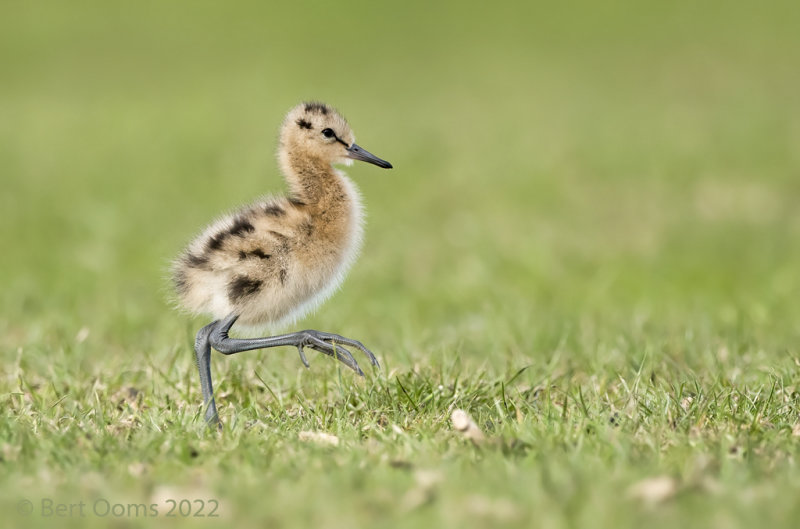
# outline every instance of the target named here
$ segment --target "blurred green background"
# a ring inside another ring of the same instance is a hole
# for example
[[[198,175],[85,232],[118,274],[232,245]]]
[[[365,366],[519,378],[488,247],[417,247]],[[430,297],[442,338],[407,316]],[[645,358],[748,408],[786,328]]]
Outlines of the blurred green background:
[[[341,3],[314,3],[277,7],[245,2],[224,8],[212,2],[136,4],[6,3],[2,34],[2,217],[4,254],[0,271],[9,333],[24,341],[32,320],[47,314],[64,323],[97,324],[109,318],[135,329],[165,310],[162,279],[167,261],[211,216],[282,185],[274,160],[276,130],[286,110],[302,99],[317,98],[337,106],[349,118],[363,144],[396,164],[390,174],[358,166],[349,172],[362,188],[370,217],[364,256],[342,296],[363,301],[375,321],[426,312],[424,321],[434,324],[513,305],[544,313],[616,308],[727,310],[731,317],[781,318],[781,304],[796,294],[800,218],[798,41],[793,4],[575,3],[543,7],[531,5],[406,4],[401,8]],[[390,305],[381,297],[399,287]]]
[[[578,375],[577,382],[650,365],[661,377],[723,378],[733,384],[763,383],[766,372],[793,373],[800,331],[800,38],[797,2],[620,2],[406,2],[390,4],[360,2],[2,2],[0,19],[0,307],[1,389],[8,410],[3,440],[22,449],[15,475],[31,475],[46,467],[67,482],[74,473],[104,467],[91,458],[64,463],[59,449],[36,451],[37,436],[71,435],[58,414],[83,417],[105,397],[130,384],[145,391],[153,408],[198,410],[199,396],[189,344],[200,324],[172,310],[166,273],[170,258],[213,216],[283,186],[274,158],[277,130],[285,112],[301,100],[322,99],[344,112],[364,147],[395,164],[390,173],[360,164],[347,170],[364,194],[368,215],[365,250],[339,293],[303,325],[359,338],[373,348],[391,373],[457,362],[463,372],[512,373],[526,364]],[[220,380],[244,381],[229,397],[238,408],[260,369],[291,387],[301,367],[289,351],[215,361]],[[332,365],[318,358],[304,385],[334,378]],[[19,396],[37,390],[50,395],[38,404],[25,405]],[[30,413],[50,416],[50,427],[22,417]]]

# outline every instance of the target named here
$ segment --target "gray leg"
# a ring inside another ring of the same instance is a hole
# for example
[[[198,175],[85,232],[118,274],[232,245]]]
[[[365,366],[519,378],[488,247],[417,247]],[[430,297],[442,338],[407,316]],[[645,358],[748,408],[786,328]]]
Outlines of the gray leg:
[[[209,341],[214,349],[226,355],[252,350],[282,346],[292,346],[297,347],[304,365],[309,365],[303,352],[305,346],[333,357],[339,360],[359,374],[364,375],[353,356],[342,344],[359,349],[365,354],[373,365],[379,366],[377,359],[361,342],[343,337],[339,335],[312,330],[306,330],[293,333],[262,338],[236,339],[228,338],[228,332],[239,316],[234,314],[218,322],[214,328],[210,330]]]
[[[356,348],[363,352],[374,366],[379,366],[377,359],[361,342],[330,333],[311,330],[263,338],[234,339],[228,337],[228,332],[239,316],[233,314],[222,320],[213,322],[202,329],[198,333],[195,346],[204,400],[207,407],[204,419],[210,424],[219,424],[213,393],[210,371],[210,346],[221,353],[228,355],[251,350],[283,346],[295,346],[304,365],[310,367],[303,350],[306,346],[337,359],[360,375],[364,374],[352,354],[341,344]]]
[[[209,340],[209,335],[219,323],[219,321],[215,321],[201,329],[196,335],[195,346],[196,358],[200,376],[202,394],[206,408],[205,415],[206,422],[210,425],[220,426],[213,394],[213,390],[210,367],[210,356],[211,350]]]

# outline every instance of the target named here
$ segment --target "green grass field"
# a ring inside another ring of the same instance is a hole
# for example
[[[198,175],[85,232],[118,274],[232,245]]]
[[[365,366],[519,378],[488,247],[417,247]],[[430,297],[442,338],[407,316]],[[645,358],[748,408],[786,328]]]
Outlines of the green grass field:
[[[6,2],[0,9],[0,292],[0,513],[12,526],[137,527],[161,523],[181,526],[288,527],[794,527],[800,515],[800,39],[797,3],[660,2],[650,5],[625,1],[549,6],[406,2],[393,7],[345,2],[284,5],[144,2],[131,4]],[[174,311],[166,278],[169,260],[211,218],[259,195],[283,189],[274,156],[278,126],[289,107],[310,97],[331,103],[347,116],[363,146],[396,165],[389,173],[364,164],[349,168],[369,210],[365,247],[340,293],[300,325],[359,338],[379,356],[383,367],[360,379],[319,354],[306,371],[291,348],[212,358],[223,432],[206,430],[192,346],[195,331],[207,322]],[[469,411],[489,440],[477,447],[452,428],[449,415],[456,407]],[[301,439],[310,431],[338,436],[338,447]],[[220,517],[206,520],[181,515],[201,506]]]

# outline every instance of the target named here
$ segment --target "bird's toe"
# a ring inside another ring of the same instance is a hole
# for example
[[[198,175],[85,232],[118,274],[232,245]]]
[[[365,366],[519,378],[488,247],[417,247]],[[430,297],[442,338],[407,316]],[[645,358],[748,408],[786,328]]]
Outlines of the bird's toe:
[[[328,355],[337,359],[357,373],[362,376],[364,376],[364,374],[357,362],[349,350],[335,343],[332,344],[315,337],[311,337],[309,347]]]
[[[304,353],[303,346],[304,345],[298,345],[297,347],[298,351],[301,361],[304,365],[306,368],[310,368],[310,365]]]

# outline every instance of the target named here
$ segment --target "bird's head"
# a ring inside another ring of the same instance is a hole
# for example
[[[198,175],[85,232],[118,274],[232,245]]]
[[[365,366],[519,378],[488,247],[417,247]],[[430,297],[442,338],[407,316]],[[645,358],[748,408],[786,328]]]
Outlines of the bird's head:
[[[339,112],[327,105],[317,102],[307,102],[299,105],[290,110],[282,126],[280,136],[280,160],[285,163],[291,158],[316,159],[325,164],[343,163],[348,164],[353,160],[360,160],[385,168],[393,168],[390,163],[375,156],[357,145],[352,131],[349,125]]]

